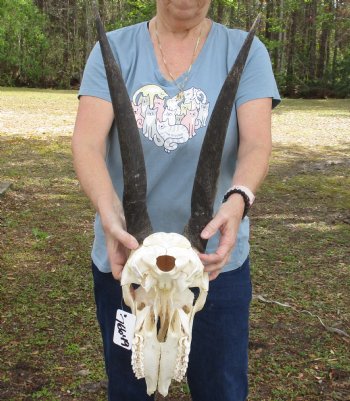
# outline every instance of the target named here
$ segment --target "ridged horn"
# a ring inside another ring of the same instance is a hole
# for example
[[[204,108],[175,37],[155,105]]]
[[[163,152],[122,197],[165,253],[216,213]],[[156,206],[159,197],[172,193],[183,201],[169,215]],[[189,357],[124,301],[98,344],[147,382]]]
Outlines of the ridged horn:
[[[222,155],[228,125],[241,76],[244,68],[255,33],[261,18],[259,14],[252,26],[237,57],[235,62],[228,75],[222,87],[216,102],[210,119],[201,150],[193,186],[191,201],[191,216],[185,228],[184,234],[190,241],[192,246],[201,252],[204,252],[208,241],[201,238],[200,233],[212,218],[213,212],[213,207],[215,199]]]
[[[92,1],[100,45],[106,71],[107,79],[113,107],[116,125],[118,132],[123,168],[124,191],[123,196],[123,205],[127,231],[137,239],[140,244],[145,238],[153,232],[146,205],[147,183],[145,163],[143,153],[139,132],[136,121],[127,90],[124,83],[120,70],[115,60],[103,26],[98,10],[97,3]]]

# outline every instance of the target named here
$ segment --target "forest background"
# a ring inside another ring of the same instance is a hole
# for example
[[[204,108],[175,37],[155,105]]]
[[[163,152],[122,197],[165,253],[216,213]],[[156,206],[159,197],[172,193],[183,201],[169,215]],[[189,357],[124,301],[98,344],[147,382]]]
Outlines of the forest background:
[[[245,0],[213,0],[210,12],[210,18],[231,27],[248,29],[258,12],[262,12],[264,19],[260,29],[259,36],[269,50],[274,70],[282,96],[315,98],[336,97],[344,98],[350,96],[350,0],[273,0],[267,1]],[[79,85],[86,60],[96,40],[91,2],[87,0],[0,0],[0,86],[20,86],[67,89],[76,89]],[[107,31],[149,19],[154,14],[155,0],[98,0],[101,15]]]

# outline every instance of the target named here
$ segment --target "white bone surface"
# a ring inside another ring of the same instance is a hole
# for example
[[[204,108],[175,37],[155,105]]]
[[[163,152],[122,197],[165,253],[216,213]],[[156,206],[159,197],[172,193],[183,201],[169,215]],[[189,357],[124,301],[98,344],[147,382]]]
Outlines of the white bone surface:
[[[137,378],[145,378],[147,386],[147,394],[152,394],[158,389],[159,393],[166,397],[172,378],[181,382],[187,370],[192,334],[192,328],[194,316],[204,305],[208,290],[208,277],[196,252],[191,246],[190,242],[182,235],[174,233],[156,233],[147,237],[139,248],[132,252],[123,270],[121,281],[124,300],[136,316],[136,323],[132,351],[132,367]],[[163,271],[157,264],[157,257],[173,257],[174,267],[169,266],[169,271]],[[199,287],[199,295],[194,304],[194,295],[190,288]],[[131,284],[135,284],[139,287],[134,290]]]

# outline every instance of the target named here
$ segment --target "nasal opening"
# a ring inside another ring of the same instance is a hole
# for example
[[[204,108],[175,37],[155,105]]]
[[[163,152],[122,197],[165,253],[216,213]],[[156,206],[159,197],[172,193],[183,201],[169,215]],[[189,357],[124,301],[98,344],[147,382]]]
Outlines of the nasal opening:
[[[156,258],[157,262],[156,263],[158,268],[163,271],[166,272],[168,272],[172,270],[175,266],[175,258],[171,256],[166,255],[162,255]]]

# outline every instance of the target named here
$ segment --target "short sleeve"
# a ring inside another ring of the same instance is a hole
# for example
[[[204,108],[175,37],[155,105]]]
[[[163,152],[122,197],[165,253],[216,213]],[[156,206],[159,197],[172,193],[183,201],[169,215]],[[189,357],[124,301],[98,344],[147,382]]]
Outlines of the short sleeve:
[[[272,108],[276,107],[280,102],[281,100],[273,72],[270,58],[267,50],[263,43],[256,37],[253,42],[239,86],[236,98],[236,106],[237,108],[248,101],[268,97],[272,98]]]
[[[101,51],[99,43],[96,43],[89,56],[84,70],[83,77],[79,91],[78,97],[85,95],[97,97],[107,101],[111,102],[110,94],[106,77],[106,74]]]

